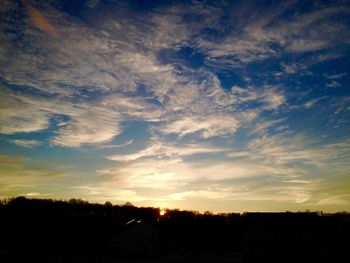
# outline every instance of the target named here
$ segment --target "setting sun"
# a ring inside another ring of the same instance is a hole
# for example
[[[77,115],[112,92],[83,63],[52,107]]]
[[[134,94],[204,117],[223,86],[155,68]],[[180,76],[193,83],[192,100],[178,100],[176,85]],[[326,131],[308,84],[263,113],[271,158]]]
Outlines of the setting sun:
[[[159,214],[161,215],[159,216],[163,216],[167,213],[166,212],[165,210],[161,210]]]

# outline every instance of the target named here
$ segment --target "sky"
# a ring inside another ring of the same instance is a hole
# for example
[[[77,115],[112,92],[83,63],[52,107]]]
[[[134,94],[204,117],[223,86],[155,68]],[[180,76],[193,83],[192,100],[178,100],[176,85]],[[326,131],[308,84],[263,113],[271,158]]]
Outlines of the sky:
[[[269,211],[350,211],[350,1],[151,1],[91,0],[29,1],[1,0],[0,8],[0,198],[19,196],[60,199],[80,198],[92,202],[122,204],[128,201],[137,206],[149,206],[220,212]]]

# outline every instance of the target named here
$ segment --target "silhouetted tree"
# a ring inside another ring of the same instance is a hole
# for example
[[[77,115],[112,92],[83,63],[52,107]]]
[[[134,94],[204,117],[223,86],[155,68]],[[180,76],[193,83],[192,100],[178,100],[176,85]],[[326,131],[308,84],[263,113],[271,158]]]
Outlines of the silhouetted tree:
[[[185,257],[196,257],[201,254],[209,258],[213,255],[230,255],[234,252],[238,255],[243,255],[243,262],[255,262],[259,261],[280,262],[302,262],[334,262],[350,262],[345,260],[340,261],[341,257],[348,259],[347,239],[350,234],[350,215],[347,211],[334,214],[327,214],[318,212],[254,213],[224,213],[218,214],[208,211],[202,214],[197,211],[184,211],[177,209],[166,209],[166,216],[159,217],[159,208],[145,207],[135,207],[129,202],[123,205],[114,205],[108,201],[103,204],[94,204],[78,199],[72,199],[68,201],[44,199],[28,199],[23,196],[0,201],[0,225],[2,225],[0,243],[0,262],[7,262],[2,259],[2,251],[9,251],[12,263],[26,261],[31,257],[38,261],[47,262],[56,262],[52,257],[60,257],[62,262],[78,262],[83,261],[83,257],[95,258],[94,262],[110,262],[119,255],[113,248],[112,243],[118,240],[117,248],[126,247],[119,242],[126,240],[132,244],[128,235],[141,236],[137,237],[138,257],[142,257],[143,253],[155,256],[155,251],[161,255],[188,255]],[[145,248],[148,239],[155,235],[151,233],[157,233],[156,246]],[[134,225],[139,225],[135,230],[131,230]],[[133,224],[125,224],[132,220]],[[212,262],[220,262],[217,258]]]

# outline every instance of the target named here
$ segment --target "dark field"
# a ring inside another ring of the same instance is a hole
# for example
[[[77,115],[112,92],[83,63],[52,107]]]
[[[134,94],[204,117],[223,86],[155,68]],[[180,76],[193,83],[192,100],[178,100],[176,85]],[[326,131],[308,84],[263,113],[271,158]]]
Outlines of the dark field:
[[[350,214],[346,213],[329,214],[315,213],[248,213],[240,214],[230,213],[216,215],[208,212],[203,214],[193,211],[168,210],[162,217],[158,208],[138,208],[128,204],[121,206],[114,206],[108,202],[104,205],[92,204],[79,200],[73,199],[69,201],[36,200],[20,197],[1,202],[0,209],[0,262],[151,262],[330,262],[350,262],[349,244],[350,230]]]

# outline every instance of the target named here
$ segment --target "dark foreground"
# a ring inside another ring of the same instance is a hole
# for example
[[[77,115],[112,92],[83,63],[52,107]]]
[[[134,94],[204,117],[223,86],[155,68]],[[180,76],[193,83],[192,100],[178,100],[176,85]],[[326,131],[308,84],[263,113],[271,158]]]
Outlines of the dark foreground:
[[[0,262],[102,262],[207,262],[350,262],[350,213],[331,214],[311,213],[254,213],[236,214],[232,213],[216,215],[209,213],[202,214],[192,211],[168,210],[162,217],[158,208],[138,208],[131,205],[114,206],[109,203],[102,205],[89,203],[74,199],[68,202],[48,200],[30,200],[21,197],[0,203]]]

